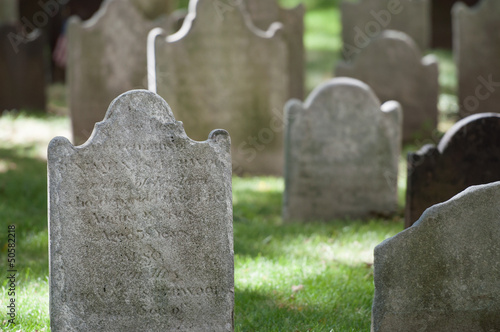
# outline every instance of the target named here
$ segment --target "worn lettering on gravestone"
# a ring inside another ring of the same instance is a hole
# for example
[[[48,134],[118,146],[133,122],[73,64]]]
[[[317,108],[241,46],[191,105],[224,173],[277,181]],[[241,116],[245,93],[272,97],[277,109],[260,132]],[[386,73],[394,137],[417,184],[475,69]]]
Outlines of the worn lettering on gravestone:
[[[286,43],[287,43],[289,60],[288,61],[290,84],[288,98],[304,99],[305,66],[304,53],[304,21],[305,7],[301,4],[292,9],[285,9],[281,8],[276,0],[244,0],[245,4],[255,26],[262,30],[266,30],[275,22],[279,22],[283,24],[283,31]]]
[[[435,204],[443,202],[470,186],[500,181],[500,113],[484,113],[470,116],[456,123],[444,136],[437,147],[432,145],[426,145],[419,152],[408,154],[408,170],[405,219],[405,226],[410,227],[426,209]]]
[[[431,207],[424,213],[414,226],[385,241],[375,248],[374,274],[375,292],[372,317],[372,332],[386,332],[400,331],[417,332],[470,331],[487,332],[498,331],[500,324],[500,246],[500,215],[498,209],[500,198],[500,181],[489,184],[471,187],[448,201]]]
[[[102,119],[106,109],[112,100],[122,93],[129,90],[147,87],[147,35],[152,28],[158,25],[168,29],[168,23],[166,18],[157,24],[146,20],[129,1],[112,0],[105,3],[93,17],[87,21],[81,22],[76,16],[70,20],[68,30],[68,66],[69,104],[70,108],[74,143],[81,144],[88,139],[92,131],[94,124]]]
[[[500,1],[492,0],[483,0],[472,9],[459,2],[453,8],[454,55],[458,71],[458,94],[461,118],[473,114],[490,112],[499,113],[500,95],[500,32]]]
[[[45,110],[46,106],[46,84],[44,54],[44,38],[40,30],[36,30],[27,36],[19,24],[4,24],[0,26],[0,112],[6,109],[27,109],[41,111]]]
[[[369,85],[382,102],[390,100],[396,100],[401,103],[404,112],[403,121],[403,139],[407,141],[431,136],[432,132],[437,128],[439,84],[438,78],[439,74],[437,59],[431,55],[422,58],[422,54],[409,36],[401,32],[388,30],[383,32],[379,37],[371,41],[369,45],[364,49],[353,62],[341,62],[336,69],[336,76],[346,76],[358,79]]]
[[[84,145],[75,147],[65,138],[57,137],[50,142],[48,153],[49,188],[50,272],[50,314],[52,331],[233,331],[234,279],[232,224],[231,174],[230,137],[225,130],[216,130],[210,133],[208,140],[201,142],[192,141],[186,134],[181,122],[176,121],[167,103],[154,93],[142,90],[136,90],[121,95],[110,106],[104,120],[97,124],[91,137]]]
[[[286,120],[285,145],[285,168],[284,219],[309,221],[342,218],[362,218],[377,215],[387,215],[393,213],[397,206],[397,185],[398,161],[401,143],[401,110],[398,102],[389,102],[382,105],[369,87],[360,81],[348,78],[338,78],[319,86],[309,97],[304,104],[298,100],[288,102],[285,109]]]
[[[347,59],[353,59],[367,47],[371,39],[376,38],[385,30],[391,29],[404,32],[410,36],[422,50],[426,50],[430,47],[431,23],[430,0],[360,0],[356,2],[343,1],[341,5],[342,25],[342,37],[344,45],[343,56]]]
[[[156,73],[158,93],[168,100],[177,114],[177,118],[183,121],[189,136],[199,140],[208,127],[226,128],[231,133],[233,152],[233,165],[235,173],[272,174],[280,174],[282,170],[282,136],[283,126],[282,111],[288,92],[287,48],[279,25],[274,25],[266,32],[256,29],[252,24],[248,14],[230,0],[197,0],[190,3],[189,13],[180,32],[165,38],[161,37],[156,39]]]

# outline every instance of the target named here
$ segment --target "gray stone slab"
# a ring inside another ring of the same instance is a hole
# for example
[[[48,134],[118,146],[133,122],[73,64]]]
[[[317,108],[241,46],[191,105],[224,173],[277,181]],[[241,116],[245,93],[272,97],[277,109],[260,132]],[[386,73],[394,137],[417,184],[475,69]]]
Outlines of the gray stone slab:
[[[398,165],[401,143],[401,108],[397,102],[388,102],[381,106],[380,102],[370,88],[365,84],[357,80],[348,78],[338,78],[325,83],[314,90],[303,105],[299,100],[291,100],[285,107],[286,122],[285,137],[285,189],[283,207],[283,218],[290,221],[299,220],[306,221],[323,220],[327,221],[339,218],[362,218],[391,214],[397,209],[397,185]]]
[[[70,19],[68,30],[68,54],[67,77],[73,136],[73,143],[82,144],[89,138],[95,123],[102,119],[110,102],[122,93],[132,89],[147,88],[147,35],[150,30],[159,25],[168,30],[168,20],[156,23],[144,19],[140,12],[128,1],[116,0],[111,0],[105,2],[98,12],[89,20],[82,22],[76,17]]]
[[[362,51],[353,62],[341,62],[336,69],[336,76],[344,76],[356,78],[368,84],[374,91],[381,101],[396,100],[401,103],[404,112],[403,121],[403,139],[407,141],[431,137],[433,132],[437,128],[439,85],[438,77],[439,72],[437,59],[431,55],[423,57],[418,47],[409,36],[401,32],[386,30],[378,37],[373,40]]]
[[[74,147],[66,138],[58,137],[53,139],[48,147],[50,262],[50,313],[51,331],[233,331],[234,287],[230,138],[225,130],[213,130],[204,142],[193,141],[186,135],[181,122],[176,121],[167,103],[154,93],[143,90],[126,92],[112,102],[103,121],[97,124],[90,139],[85,145]]]
[[[405,215],[405,226],[410,227],[422,214],[428,208],[433,205],[447,200],[472,185],[484,184],[500,180],[500,113],[483,113],[470,116],[456,123],[441,140],[438,146],[426,145],[418,152],[408,154],[408,168]]]
[[[413,226],[384,242],[375,248],[375,268],[374,273],[375,291],[372,320],[372,332],[397,331],[420,332],[449,332],[462,331],[487,332],[498,331],[500,326],[500,244],[500,209],[498,203],[500,199],[500,181],[490,184],[471,187],[448,201],[429,208]]]
[[[281,8],[276,0],[245,0],[244,2],[255,26],[262,30],[266,30],[275,22],[279,22],[283,24],[283,32],[288,48],[289,61],[288,62],[290,82],[289,93],[288,98],[304,99],[305,67],[304,42],[303,43],[304,29],[304,23],[305,7],[301,4],[292,9],[287,9]]]
[[[233,151],[233,168],[235,173],[268,174],[282,174],[282,131],[283,126],[282,111],[288,92],[287,48],[279,24],[275,24],[266,32],[259,30],[253,26],[247,13],[231,0],[197,0],[190,3],[189,13],[180,31],[165,38],[161,36],[156,39],[156,81],[158,93],[170,102],[178,119],[183,121],[187,134],[196,139],[200,139],[207,128],[217,127],[227,129],[231,135]]]
[[[491,112],[500,113],[498,106],[500,101],[500,1],[492,0],[484,0],[475,6],[470,8],[461,3],[457,3],[453,8],[453,27],[454,41],[453,45],[455,61],[457,65],[458,77],[458,94],[460,109],[460,116],[465,117],[472,114]]]
[[[404,32],[410,36],[422,50],[426,50],[430,47],[431,29],[431,5],[429,0],[372,0],[346,1],[344,0],[341,5],[342,25],[342,38],[344,45],[343,55],[345,59],[351,59],[357,56],[368,44],[371,39],[376,38],[381,34],[383,30],[395,30]]]

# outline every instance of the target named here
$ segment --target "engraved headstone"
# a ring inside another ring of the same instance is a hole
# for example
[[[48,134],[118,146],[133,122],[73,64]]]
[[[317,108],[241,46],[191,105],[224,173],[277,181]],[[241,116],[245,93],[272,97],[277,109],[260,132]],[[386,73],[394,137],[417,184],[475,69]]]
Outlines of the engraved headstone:
[[[489,183],[500,180],[500,113],[484,113],[470,116],[456,123],[444,136],[437,147],[433,145],[426,145],[419,152],[408,154],[408,167],[406,209],[405,218],[405,226],[410,227],[429,206],[446,201],[469,186]]]
[[[158,93],[168,100],[179,120],[183,121],[188,135],[195,139],[200,139],[207,128],[216,127],[227,129],[231,135],[233,151],[233,166],[235,173],[270,174],[282,174],[282,111],[288,92],[287,50],[279,24],[274,24],[266,33],[253,26],[248,14],[232,0],[192,0],[190,4],[189,13],[180,31],[167,37],[161,36],[155,39],[156,81]]]
[[[408,35],[401,32],[386,30],[378,37],[371,41],[369,45],[361,52],[353,62],[341,62],[336,69],[336,76],[344,76],[356,78],[368,84],[382,101],[395,100],[401,103],[404,112],[403,121],[403,139],[407,141],[418,138],[430,137],[437,126],[438,111],[437,107],[439,94],[438,67],[437,59],[432,55],[423,57],[417,46]]]
[[[458,94],[460,109],[460,116],[465,117],[472,114],[490,112],[499,113],[500,99],[500,1],[494,0],[483,0],[472,9],[459,2],[453,8],[454,55],[458,73]]]
[[[46,81],[44,61],[44,39],[40,30],[35,30],[31,34],[27,35],[23,32],[21,26],[17,24],[4,24],[0,26],[0,112],[6,109],[26,109],[40,111],[44,111],[46,107]]]
[[[304,34],[304,21],[305,7],[301,4],[293,9],[285,9],[281,8],[276,0],[245,0],[246,8],[250,15],[255,26],[262,30],[266,30],[275,22],[279,22],[283,24],[283,32],[288,48],[289,61],[288,62],[290,82],[289,94],[288,98],[304,99],[304,83],[305,79],[304,68],[305,63],[304,56],[304,44],[303,40]]]
[[[70,20],[68,30],[68,57],[67,74],[69,90],[69,104],[70,108],[74,143],[80,144],[86,141],[92,131],[94,124],[103,118],[105,110],[112,100],[122,93],[128,90],[147,87],[147,36],[149,31],[157,25],[144,19],[140,13],[129,1],[113,0],[104,3],[91,19],[83,22],[75,16]],[[168,28],[167,20],[160,25]]]
[[[395,30],[404,32],[410,36],[422,50],[426,50],[430,47],[431,25],[430,0],[360,0],[356,2],[349,2],[344,0],[341,5],[342,25],[342,37],[344,45],[343,55],[347,59],[351,59],[357,56],[369,43],[371,39],[376,38],[381,34],[383,30]]]
[[[52,140],[48,148],[50,260],[50,313],[51,331],[233,331],[234,285],[230,138],[225,130],[213,130],[205,142],[195,142],[186,135],[181,122],[176,121],[167,103],[154,93],[142,89],[125,93],[112,102],[103,121],[96,124],[92,137],[84,145],[75,147],[65,138],[59,137]]]
[[[372,332],[384,332],[403,331],[411,332],[476,331],[487,332],[498,331],[500,324],[500,244],[500,210],[498,204],[500,200],[500,182],[470,187],[447,202],[433,206],[426,211],[414,226],[385,241],[375,248],[374,273],[375,292],[372,316]]]
[[[309,97],[304,104],[296,99],[288,102],[285,108],[286,123],[285,136],[285,186],[283,215],[285,220],[298,220],[307,221],[322,220],[326,221],[338,218],[362,218],[378,215],[389,215],[397,209],[397,187],[398,161],[401,144],[401,110],[398,102],[388,102],[381,106],[380,102],[372,91],[366,84],[352,78],[336,78],[318,87]]]

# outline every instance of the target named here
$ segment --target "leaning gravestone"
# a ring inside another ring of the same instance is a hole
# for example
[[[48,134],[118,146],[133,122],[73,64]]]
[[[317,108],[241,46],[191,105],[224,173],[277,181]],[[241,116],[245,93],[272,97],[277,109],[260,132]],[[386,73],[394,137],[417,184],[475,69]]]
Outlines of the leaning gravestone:
[[[344,58],[351,59],[357,56],[369,43],[371,39],[376,38],[385,30],[390,29],[404,32],[410,36],[422,50],[426,50],[430,47],[431,23],[430,0],[361,0],[357,2],[349,2],[344,0],[341,5],[342,25],[342,37],[344,45]]]
[[[137,90],[123,94],[112,102],[103,121],[97,124],[91,137],[84,146],[75,147],[65,138],[59,137],[52,140],[48,150],[50,256],[50,314],[52,331],[233,331],[234,289],[230,138],[225,130],[214,130],[205,142],[195,142],[186,135],[181,122],[176,121],[167,103],[151,91]]]
[[[500,326],[500,243],[500,207],[500,181],[489,184],[471,187],[448,201],[431,207],[425,212],[414,226],[385,241],[375,248],[374,276],[375,289],[372,318],[372,332],[383,332],[404,331],[413,332],[498,331]]]
[[[69,41],[67,74],[69,89],[69,97],[74,143],[80,144],[86,141],[92,131],[94,124],[102,119],[105,111],[110,102],[120,94],[131,89],[147,87],[147,34],[157,24],[145,20],[142,16],[129,1],[117,0],[112,0],[104,3],[97,13],[88,21],[82,22],[76,16],[69,21],[68,36]],[[166,19],[161,25],[167,27]]]
[[[408,154],[408,169],[405,226],[410,227],[428,207],[445,201],[470,186],[500,181],[500,113],[484,113],[470,116],[456,123],[445,135],[437,147],[430,145],[425,145],[419,152]]]
[[[287,50],[279,25],[274,25],[266,32],[259,30],[252,25],[251,20],[245,12],[231,0],[193,0],[190,4],[189,13],[180,31],[165,38],[156,38],[156,83],[158,93],[167,99],[177,113],[177,118],[183,121],[188,134],[195,139],[201,139],[202,133],[211,127],[225,128],[230,132],[233,144],[233,166],[235,173],[270,174],[280,174],[282,170],[282,109],[288,93]]]
[[[397,209],[397,184],[398,164],[401,142],[401,110],[398,102],[389,102],[382,105],[369,87],[360,81],[348,78],[338,78],[318,87],[304,103],[297,100],[290,101],[285,108],[286,124],[285,141],[285,186],[283,215],[285,220],[299,220],[306,221],[323,220],[327,221],[338,218],[363,218],[376,215],[389,215]]]
[[[276,0],[244,0],[245,4],[255,26],[262,30],[266,30],[275,22],[281,22],[283,25],[283,32],[288,48],[289,61],[288,61],[290,84],[288,98],[304,99],[304,83],[305,79],[304,74],[304,66],[305,62],[304,57],[304,21],[305,7],[301,4],[293,9],[285,9],[281,8]]]
[[[483,0],[477,5],[470,9],[460,2],[453,7],[454,54],[458,69],[458,94],[461,118],[472,114],[490,112],[499,112],[500,94],[500,0]]]
[[[401,103],[404,111],[403,122],[403,139],[407,141],[418,138],[429,137],[437,126],[439,85],[438,78],[439,74],[437,59],[431,55],[422,58],[422,54],[410,37],[401,32],[387,30],[371,42],[353,62],[341,62],[336,69],[336,76],[344,76],[356,78],[368,84],[382,101],[395,100]]]
[[[6,109],[26,109],[40,111],[44,111],[46,107],[46,82],[44,56],[44,39],[40,30],[35,30],[31,34],[27,35],[23,32],[21,26],[17,24],[4,24],[0,26],[0,112]]]

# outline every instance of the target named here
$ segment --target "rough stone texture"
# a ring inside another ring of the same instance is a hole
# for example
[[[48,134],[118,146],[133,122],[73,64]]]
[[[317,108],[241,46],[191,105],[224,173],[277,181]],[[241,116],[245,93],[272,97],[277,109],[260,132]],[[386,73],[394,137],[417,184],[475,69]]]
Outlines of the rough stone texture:
[[[283,126],[282,111],[288,92],[287,50],[279,24],[272,26],[266,33],[253,27],[249,15],[231,0],[195,0],[190,3],[189,13],[180,31],[166,38],[160,37],[156,39],[156,68],[158,93],[168,100],[177,115],[178,119],[183,121],[188,134],[195,139],[200,139],[207,128],[215,127],[227,129],[231,135],[233,150],[233,168],[235,173],[270,174],[282,174],[282,130]]]
[[[431,0],[432,10],[432,48],[439,48],[452,49],[452,22],[451,11],[454,4],[458,2],[462,2],[470,6],[477,4],[479,0]]]
[[[134,89],[147,87],[147,36],[149,31],[158,24],[144,20],[142,16],[129,1],[111,0],[103,4],[90,20],[81,22],[76,16],[69,21],[68,36],[69,41],[68,52],[67,80],[69,88],[69,96],[74,144],[82,144],[87,140],[91,133],[95,123],[101,120],[104,116],[105,111],[112,100],[122,93]],[[159,24],[165,28],[169,28],[166,21]]]
[[[297,100],[290,101],[285,108],[286,121],[285,138],[285,186],[283,215],[285,220],[301,220],[305,221],[322,220],[331,220],[337,218],[361,218],[377,215],[387,215],[393,213],[397,206],[397,184],[398,164],[401,142],[401,110],[398,102],[389,102],[381,106],[379,101],[368,86],[360,81],[348,78],[337,78],[319,86],[308,98],[304,104]]]
[[[484,184],[500,180],[500,114],[487,113],[469,116],[455,124],[442,139],[437,147],[433,145],[426,145],[419,152],[408,154],[408,169],[405,226],[410,227],[428,207],[445,201],[472,185]]]
[[[404,112],[403,121],[403,140],[408,141],[413,139],[429,137],[437,127],[439,84],[438,78],[439,74],[437,59],[431,55],[422,58],[422,54],[415,43],[406,34],[396,31],[386,30],[369,44],[352,63],[346,62],[341,62],[336,69],[336,76],[346,76],[358,79],[368,84],[374,91],[381,101],[396,100],[401,103]]]
[[[29,35],[29,39],[27,40],[21,29],[20,25],[14,24],[5,24],[0,26],[0,111],[7,109],[27,109],[40,111],[44,111],[46,106],[46,82],[43,52],[44,52],[44,40],[39,30],[35,31]]]
[[[136,7],[146,18],[151,19],[155,19],[162,15],[167,15],[173,12],[177,7],[177,0],[130,0]]]
[[[152,92],[138,90],[123,94],[111,104],[104,120],[97,124],[89,141],[84,146],[74,147],[66,138],[58,137],[51,141],[48,151],[49,196],[50,268],[50,313],[51,331],[233,331],[234,286],[230,138],[225,130],[213,130],[205,142],[195,142],[186,135],[181,122],[177,122],[166,102]]]
[[[498,204],[500,200],[500,181],[495,183],[471,187],[448,201],[429,208],[414,226],[385,241],[375,248],[375,258],[374,273],[375,293],[372,318],[372,332],[396,331],[419,332],[454,332],[459,331],[482,332],[494,332],[500,330],[500,243],[500,210]]]
[[[460,116],[465,117],[472,114],[490,112],[499,113],[500,99],[500,0],[483,0],[476,6],[470,9],[461,3],[457,3],[453,8],[454,58],[457,64],[458,76],[458,94],[460,109]]]
[[[283,24],[283,32],[288,48],[289,61],[288,61],[290,84],[288,97],[302,100],[304,97],[305,67],[303,35],[304,37],[304,21],[305,7],[301,4],[293,9],[285,9],[281,8],[276,0],[245,0],[246,8],[250,15],[255,26],[262,30],[266,30],[275,22],[279,22]]]
[[[410,36],[422,50],[426,50],[430,47],[431,27],[431,5],[429,0],[361,0],[357,2],[349,2],[344,0],[341,5],[342,25],[342,37],[344,44],[344,57],[347,59],[352,59],[364,49],[368,44],[370,40],[379,36],[383,30],[390,29],[404,32]]]
[[[17,22],[19,19],[19,10],[17,0],[4,0],[0,1],[0,25],[3,24],[9,23],[10,24]]]

